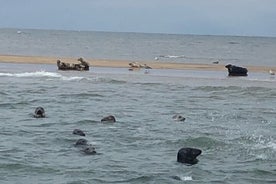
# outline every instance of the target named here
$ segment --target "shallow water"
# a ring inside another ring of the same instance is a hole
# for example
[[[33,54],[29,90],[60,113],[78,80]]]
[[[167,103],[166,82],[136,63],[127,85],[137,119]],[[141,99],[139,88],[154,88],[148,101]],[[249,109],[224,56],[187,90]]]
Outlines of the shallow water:
[[[0,68],[0,115],[2,129],[0,149],[0,183],[135,183],[219,183],[276,183],[276,169],[275,164],[276,152],[275,127],[276,79],[267,74],[257,73],[252,73],[247,77],[227,77],[225,72],[206,72],[167,70],[152,70],[146,75],[143,71],[131,72],[126,69],[93,68],[88,72],[65,72],[57,71],[55,65],[35,65],[5,64],[1,63]],[[183,147],[194,147],[202,149],[203,153],[198,157],[199,163],[192,166],[184,165],[176,162],[177,151]],[[73,144],[81,137],[71,134],[74,128],[82,129],[86,134],[86,139],[95,147],[98,154],[94,155],[84,155]],[[41,119],[33,119],[32,114],[37,106],[44,106],[47,118]],[[100,122],[101,117],[114,114],[118,122],[104,124]],[[173,114],[180,114],[186,117],[185,122],[177,122],[172,119]]]
[[[41,56],[68,57],[79,57],[101,59],[117,59],[141,61],[147,60],[151,61],[162,62],[197,63],[209,64],[217,61],[221,64],[226,64],[230,63],[239,65],[275,66],[276,62],[275,60],[276,56],[275,47],[276,49],[276,37],[251,37],[229,36],[207,36],[187,35],[153,34],[131,33],[120,33],[104,32],[82,31],[42,30],[31,30],[25,29],[19,31],[15,29],[0,29],[0,54],[20,55]]]

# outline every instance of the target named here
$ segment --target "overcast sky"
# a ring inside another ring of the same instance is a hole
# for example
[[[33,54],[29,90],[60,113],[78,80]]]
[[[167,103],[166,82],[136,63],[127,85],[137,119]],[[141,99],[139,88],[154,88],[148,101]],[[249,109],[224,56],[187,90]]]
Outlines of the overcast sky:
[[[263,36],[276,36],[276,0],[0,0],[0,28],[24,28],[47,29],[78,30],[106,31],[127,32],[166,33],[212,35],[230,35]]]

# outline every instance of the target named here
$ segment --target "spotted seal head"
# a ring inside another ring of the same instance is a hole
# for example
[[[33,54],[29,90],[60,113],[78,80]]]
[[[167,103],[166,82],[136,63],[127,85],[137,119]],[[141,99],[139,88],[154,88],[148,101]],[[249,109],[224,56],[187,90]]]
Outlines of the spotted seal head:
[[[37,107],[35,110],[34,117],[37,118],[44,118],[45,116],[45,111],[43,107]]]
[[[85,136],[85,134],[82,130],[78,129],[74,129],[73,132],[73,134],[81,136]]]
[[[112,115],[110,115],[101,119],[101,122],[116,122],[116,120],[114,116]]]
[[[195,148],[182,148],[178,151],[177,158],[177,162],[183,163],[191,165],[196,164],[198,162],[197,157],[198,156],[203,152],[199,149]]]
[[[88,145],[84,147],[81,151],[86,154],[91,155],[96,154],[95,148],[91,145]]]
[[[87,143],[89,142],[85,139],[78,139],[76,143],[75,144],[76,148],[77,147],[81,149],[79,150],[85,154],[90,155],[96,154],[95,148],[90,144]]]
[[[179,121],[185,121],[186,118],[180,115],[177,114],[172,117],[174,119],[172,120]]]
[[[89,145],[87,143],[89,142],[85,139],[78,139],[75,144],[75,146],[84,146]]]

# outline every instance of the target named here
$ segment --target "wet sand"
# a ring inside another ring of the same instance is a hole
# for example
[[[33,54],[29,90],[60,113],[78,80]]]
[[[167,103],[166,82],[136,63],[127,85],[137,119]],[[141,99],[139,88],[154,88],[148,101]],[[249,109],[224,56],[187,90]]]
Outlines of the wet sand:
[[[225,67],[225,65],[219,64],[201,64],[179,63],[167,62],[153,61],[136,61],[141,64],[145,64],[153,68],[154,69],[168,69],[191,70],[197,70],[218,71],[227,71]],[[13,63],[18,63],[41,64],[55,64],[55,66],[58,59],[64,62],[71,63],[78,63],[77,58],[56,57],[34,56],[27,56],[5,55],[0,55],[0,62]],[[83,58],[93,67],[101,67],[128,68],[131,61],[123,60],[111,60],[97,59]],[[256,72],[268,72],[270,69],[276,71],[276,66],[272,67],[264,66],[243,66],[246,67],[249,71]]]

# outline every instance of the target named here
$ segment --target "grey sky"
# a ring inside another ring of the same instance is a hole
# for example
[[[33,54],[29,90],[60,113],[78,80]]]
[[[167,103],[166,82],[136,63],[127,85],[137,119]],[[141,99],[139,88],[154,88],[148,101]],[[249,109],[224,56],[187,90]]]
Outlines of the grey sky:
[[[276,0],[0,0],[0,28],[20,28],[51,29],[80,30],[112,31],[125,32],[173,33],[184,34],[219,35],[275,36],[276,36]]]

